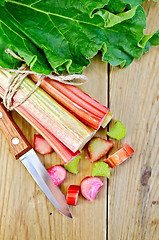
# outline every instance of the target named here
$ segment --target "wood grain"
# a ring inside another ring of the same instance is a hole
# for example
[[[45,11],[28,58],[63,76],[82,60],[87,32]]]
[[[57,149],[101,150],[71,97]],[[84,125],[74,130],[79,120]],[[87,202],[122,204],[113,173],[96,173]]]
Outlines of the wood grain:
[[[26,240],[24,239],[33,240],[37,239],[40,240],[48,239],[59,240],[73,240],[78,239],[87,240],[89,239],[94,240],[98,238],[104,240],[106,236],[106,205],[107,193],[106,182],[97,197],[96,201],[90,203],[81,196],[79,197],[79,201],[76,207],[70,207],[73,216],[73,220],[67,218],[58,213],[46,198],[22,164],[18,161],[15,161],[9,152],[9,148],[5,137],[0,133],[0,186],[0,239],[8,240],[13,239]],[[102,103],[106,105],[107,95],[107,64],[101,62],[101,56],[97,56],[92,61],[89,67],[86,69],[85,73],[89,78],[89,82],[82,88],[93,97]],[[68,174],[61,188],[65,195],[70,184],[75,184],[79,185],[81,180],[85,177],[91,174],[93,166],[88,159],[84,159],[87,153],[83,151],[79,166],[79,171],[78,175]],[[33,143],[33,136],[35,132],[31,126],[17,114],[14,111],[13,116],[17,123],[20,127],[31,144]],[[46,156],[39,155],[46,168],[48,168],[56,164],[63,164],[54,152],[53,154]]]
[[[116,120],[121,120],[126,127],[127,131],[126,137],[115,145],[117,149],[127,140],[135,151],[134,156],[120,166],[113,169],[109,183],[108,192],[109,210],[108,239],[113,240],[158,240],[159,238],[159,156],[159,107],[159,48],[154,47],[139,60],[135,61],[130,67],[122,70],[115,67],[111,68],[110,81],[110,108],[114,115],[114,121],[111,122],[110,129]],[[152,2],[144,4],[147,14],[147,22],[148,24],[147,33],[157,30],[159,27],[158,21],[159,3],[156,4]]]
[[[106,182],[95,200],[92,204],[80,196],[77,207],[70,207],[72,213],[74,217],[73,220],[65,218],[56,211],[38,187],[20,161],[15,161],[9,151],[8,143],[2,133],[0,133],[0,233],[0,240],[46,240],[50,239],[57,240],[125,240],[159,240],[159,161],[158,157],[159,129],[158,117],[159,111],[159,48],[152,48],[149,53],[145,54],[140,60],[135,61],[132,65],[127,68],[122,70],[115,67],[111,68],[109,87],[107,89],[108,77],[107,64],[101,62],[99,55],[92,60],[90,66],[86,69],[85,74],[89,77],[89,81],[87,85],[82,88],[84,90],[103,104],[107,104],[108,90],[109,94],[110,109],[114,116],[114,120],[111,122],[110,129],[116,120],[121,120],[126,127],[127,131],[126,138],[118,142],[114,141],[116,147],[110,152],[112,153],[126,141],[135,149],[135,155],[120,166],[112,170],[108,191]],[[82,152],[82,158],[79,164],[79,171],[78,175],[73,175],[68,173],[67,178],[61,188],[65,195],[70,184],[79,184],[82,178],[91,174],[93,164],[90,164],[89,159],[85,159],[87,152]],[[147,22],[148,24],[147,33],[150,33],[158,28],[158,21],[159,3],[155,3],[151,2],[144,5],[148,17]],[[13,116],[20,127],[31,144],[33,144],[33,137],[35,130],[24,120],[17,114],[13,111]],[[62,163],[55,153],[47,156],[39,156],[46,168]],[[108,210],[108,233],[106,224],[107,210]],[[107,193],[108,195],[108,209],[107,208]]]

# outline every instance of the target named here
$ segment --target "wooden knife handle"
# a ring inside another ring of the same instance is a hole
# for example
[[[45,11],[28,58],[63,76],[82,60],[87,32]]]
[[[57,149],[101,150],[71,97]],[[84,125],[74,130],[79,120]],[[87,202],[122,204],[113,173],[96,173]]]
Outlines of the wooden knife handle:
[[[22,132],[16,124],[7,110],[1,102],[0,105],[0,128],[5,135],[9,144],[10,150],[15,158],[17,159],[20,157],[32,148],[30,144],[25,137]]]

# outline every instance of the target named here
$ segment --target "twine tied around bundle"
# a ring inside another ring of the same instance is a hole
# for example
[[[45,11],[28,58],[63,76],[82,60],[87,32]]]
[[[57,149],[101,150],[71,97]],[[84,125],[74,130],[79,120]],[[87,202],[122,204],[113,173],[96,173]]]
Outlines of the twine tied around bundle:
[[[40,85],[42,81],[45,77],[49,77],[51,79],[61,82],[65,84],[74,85],[81,85],[87,82],[88,78],[84,75],[77,74],[63,75],[56,76],[54,75],[46,75],[37,73],[30,70],[29,66],[25,63],[24,59],[21,58],[12,51],[10,49],[6,49],[5,52],[12,55],[15,58],[20,60],[24,62],[19,69],[11,69],[1,68],[0,66],[0,70],[5,71],[12,73],[14,73],[11,78],[7,87],[4,95],[3,102],[4,106],[9,110],[12,110],[20,105],[26,101],[36,90]],[[13,105],[12,103],[12,99],[14,95],[18,90],[22,82],[29,74],[36,74],[39,79],[38,81],[32,90],[22,99],[17,103]]]

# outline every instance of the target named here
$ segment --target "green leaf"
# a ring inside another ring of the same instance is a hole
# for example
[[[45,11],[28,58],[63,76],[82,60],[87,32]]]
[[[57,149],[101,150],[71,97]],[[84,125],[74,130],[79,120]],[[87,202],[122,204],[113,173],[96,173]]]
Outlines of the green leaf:
[[[107,1],[102,1],[98,3],[94,0],[90,5],[90,1],[88,0],[83,3],[77,0],[71,1],[72,0],[64,1],[54,1],[39,1],[35,4],[34,1],[24,1],[7,1],[6,6],[8,10],[13,16],[16,19],[14,23],[33,43],[43,50],[49,63],[54,71],[57,72],[57,68],[62,65],[70,72],[78,72],[83,71],[84,67],[89,64],[89,58],[91,58],[100,50],[103,45],[103,40],[101,40],[102,36],[98,36],[98,31],[103,31],[97,26],[104,25],[104,20],[99,16],[90,17],[90,15],[95,8],[101,7],[108,2]]]
[[[4,67],[5,68],[13,68],[13,69],[21,65],[21,61],[16,59],[9,54],[8,54],[4,51],[9,48],[10,49],[16,53],[21,57],[24,58],[25,62],[30,66],[33,71],[39,72],[47,74],[51,73],[51,68],[48,63],[43,52],[34,45],[17,27],[12,23],[13,19],[12,18],[9,14],[4,8],[0,7],[0,13],[1,11],[0,20],[0,51],[1,55],[0,60],[0,66]]]
[[[4,6],[5,4],[5,0],[0,0],[0,6]]]
[[[100,10],[95,14],[101,15],[105,22],[105,27],[111,27],[128,19],[132,18],[135,14],[137,7],[134,8],[126,12],[122,13],[116,15],[110,12],[105,10],[105,9]]]
[[[144,48],[145,52],[149,51],[149,50],[151,46],[155,46],[159,45],[159,30],[157,31],[152,34],[148,35],[144,35],[144,36],[139,44],[140,46]]]
[[[108,133],[107,131],[107,135],[112,138],[119,140],[123,138],[125,136],[126,132],[126,130],[123,124],[119,121],[117,121],[113,127]]]
[[[79,155],[70,162],[66,165],[64,165],[64,168],[71,173],[76,174],[78,173],[78,169],[77,166],[78,168],[78,163],[81,158],[81,156]]]
[[[143,37],[144,36],[143,31],[146,26],[146,15],[142,7],[138,6],[135,14],[132,18],[121,23],[116,25],[111,28],[106,28],[104,32],[105,32],[107,51],[105,55],[103,57],[103,61],[109,62],[112,66],[121,65],[122,68],[127,66],[132,62],[134,58],[140,58],[143,53],[143,48],[139,47],[139,43],[140,41]]]
[[[109,178],[110,176],[110,168],[107,163],[103,162],[98,162],[96,163],[95,164],[95,165],[93,169],[92,174],[93,178],[95,176],[101,176]]]
[[[108,4],[105,8],[109,11],[113,13],[119,13],[124,11],[127,6],[129,9],[137,6],[142,4],[145,0],[117,0],[113,1],[115,0],[110,0]]]
[[[51,70],[57,73],[61,73],[66,70],[70,73],[82,72],[89,63],[91,58],[101,51],[103,55],[103,61],[109,62],[112,66],[120,65],[122,68],[127,66],[132,62],[134,58],[139,58],[143,54],[144,49],[140,43],[144,36],[143,31],[146,26],[146,16],[142,7],[137,5],[143,2],[138,0],[134,1],[118,1],[116,3],[122,3],[132,9],[116,15],[106,9],[112,1],[106,0],[99,1],[95,0],[69,0],[65,1],[61,0],[42,0],[38,1],[34,0],[21,0],[15,1],[7,0],[4,7],[0,9],[1,13],[0,18],[1,29],[0,34],[5,36],[0,37],[0,54],[4,56],[2,60],[4,65],[10,67],[9,60],[12,56],[7,56],[4,52],[9,46],[25,60],[32,70],[42,73],[49,74]],[[18,62],[12,58],[12,62]],[[151,46],[150,42],[146,44]],[[7,15],[5,16],[7,10]]]

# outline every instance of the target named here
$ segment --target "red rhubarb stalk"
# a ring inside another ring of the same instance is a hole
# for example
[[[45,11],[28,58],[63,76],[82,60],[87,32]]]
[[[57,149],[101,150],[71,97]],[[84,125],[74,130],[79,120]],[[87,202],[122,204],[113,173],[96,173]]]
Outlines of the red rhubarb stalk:
[[[67,192],[66,200],[67,204],[76,206],[77,202],[80,189],[80,186],[72,185],[70,185]]]
[[[69,163],[72,160],[81,153],[79,152],[81,151],[77,151],[74,153],[70,150],[61,142],[51,133],[47,130],[35,119],[29,114],[20,106],[18,106],[15,110],[27,121],[42,135],[54,150],[62,160],[64,163],[65,164]]]
[[[41,84],[41,87],[53,97],[61,104],[67,109],[71,112],[82,121],[89,126],[96,130],[100,127],[109,110],[109,109],[104,106],[98,102],[76,87],[71,85],[67,85],[51,79],[49,78],[44,78],[44,79]],[[34,82],[37,82],[38,80],[37,76],[33,75],[31,75],[31,79],[32,78]]]
[[[58,155],[64,163],[65,164],[66,164],[72,160],[81,153],[78,151],[74,153],[71,151],[62,143],[51,133],[46,129],[31,115],[24,109],[23,110],[22,106],[19,106],[14,109],[26,120],[26,121],[30,123],[39,134],[43,136],[50,145]],[[4,90],[1,86],[0,89],[0,95],[3,99],[5,91]]]
[[[105,160],[104,161],[112,168],[116,167],[117,166],[127,159],[128,158],[134,153],[134,150],[127,144],[125,144],[125,145],[112,155]]]
[[[75,152],[86,144],[87,141],[89,141],[93,134],[93,131],[91,130],[73,115],[64,108],[58,103],[49,95],[45,91],[40,88],[38,88],[21,106],[42,125],[64,144],[68,148],[73,152]],[[29,78],[25,78],[22,83],[20,87],[14,96],[14,101],[17,102],[21,99],[32,90],[35,85]],[[5,90],[7,86],[11,75],[7,73],[7,75],[1,73],[0,80],[0,86]]]
[[[92,111],[95,108],[99,111],[104,113],[109,111],[109,109],[103,105],[99,103],[99,102],[92,98],[87,94],[76,87],[72,85],[67,85],[67,88],[75,94],[81,99],[83,100],[89,105],[89,109],[91,109],[91,105],[93,107]]]

